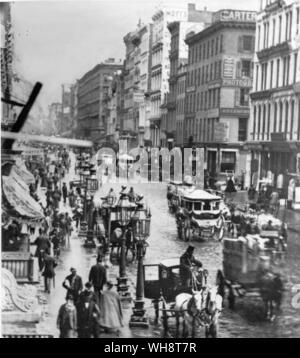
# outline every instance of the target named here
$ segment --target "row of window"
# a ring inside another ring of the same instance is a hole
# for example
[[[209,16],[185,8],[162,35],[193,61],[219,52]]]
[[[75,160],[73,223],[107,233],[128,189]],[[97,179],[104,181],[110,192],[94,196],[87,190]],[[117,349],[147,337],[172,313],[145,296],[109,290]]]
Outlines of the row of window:
[[[191,64],[208,59],[218,54],[223,53],[224,49],[223,40],[223,33],[215,38],[212,39],[202,44],[203,43],[192,45],[190,46],[189,51],[189,64]]]
[[[298,53],[287,56],[261,64],[256,66],[256,86],[255,84],[256,91],[260,90],[264,90],[286,86],[291,84],[296,83],[297,77]],[[259,70],[260,72],[260,88],[259,85]],[[273,78],[276,73],[276,79]]]
[[[187,93],[186,96],[186,113],[193,113],[200,110],[206,110],[216,108],[218,108],[220,104],[220,88],[214,88],[216,89],[211,89],[207,91],[195,93]]]
[[[284,41],[290,41],[293,35],[292,32],[293,25],[293,21],[296,21],[297,28],[300,20],[300,10],[299,6],[294,13],[292,10],[286,12],[285,17],[282,13],[277,17],[273,18],[272,21],[267,21],[262,24],[258,26],[258,43],[257,47],[258,51],[280,43]],[[271,24],[272,30],[269,29]],[[261,33],[262,32],[263,36],[261,39]],[[284,25],[283,21],[285,23],[285,27]]]
[[[193,136],[193,142],[213,142],[214,140],[215,124],[219,122],[219,118],[204,118],[196,119],[198,118],[193,118],[191,119],[187,119],[185,125],[185,138],[188,139]]]
[[[187,87],[200,85],[204,85],[210,81],[215,80],[221,78],[222,62],[223,61],[219,60],[209,65],[203,66],[197,69],[189,71],[187,74]]]
[[[285,139],[292,140],[294,139],[294,125],[296,124],[297,127],[297,140],[300,140],[300,123],[299,119],[296,123],[294,123],[295,119],[296,103],[293,99],[291,102],[281,102],[272,104],[259,105],[254,107],[253,116],[253,131],[252,136],[253,140],[270,140],[270,133],[284,133]],[[300,101],[298,107],[298,114],[300,114]]]

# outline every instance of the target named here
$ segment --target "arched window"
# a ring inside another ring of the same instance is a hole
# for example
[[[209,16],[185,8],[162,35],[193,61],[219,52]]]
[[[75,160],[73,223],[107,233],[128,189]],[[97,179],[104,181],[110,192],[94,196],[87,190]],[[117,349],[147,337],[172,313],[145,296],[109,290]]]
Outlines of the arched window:
[[[287,138],[288,126],[289,109],[289,104],[288,100],[285,104],[285,126],[284,131],[285,135],[285,139]]]
[[[253,116],[253,132],[252,137],[254,141],[255,139],[256,123],[256,115],[257,113],[256,106],[254,107]]]
[[[261,123],[261,107],[259,104],[258,111],[258,127],[257,131],[258,135],[257,138],[259,141],[260,137]]]
[[[294,125],[294,114],[295,106],[295,102],[293,99],[291,102],[291,118],[290,133],[290,140],[294,139],[293,138],[293,136],[294,132],[293,134],[294,128],[293,129]]]
[[[273,132],[276,132],[277,128],[277,104],[275,101],[274,106],[274,121],[273,128]]]
[[[279,107],[280,108],[279,113],[279,127],[278,132],[282,132],[283,130],[282,126],[283,124],[283,105],[281,101]]]
[[[263,105],[263,110],[262,125],[262,140],[264,140],[265,132],[266,116],[266,105]]]

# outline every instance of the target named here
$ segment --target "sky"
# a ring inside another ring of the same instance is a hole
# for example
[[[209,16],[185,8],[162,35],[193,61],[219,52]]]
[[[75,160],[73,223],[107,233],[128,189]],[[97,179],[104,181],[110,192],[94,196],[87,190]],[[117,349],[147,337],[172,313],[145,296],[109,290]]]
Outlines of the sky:
[[[181,6],[187,3],[195,3],[198,10],[207,6],[207,10],[215,11],[222,9],[258,10],[260,0],[182,0],[173,1],[149,0],[88,0],[82,1],[78,0],[66,1],[16,1],[12,3],[12,18],[14,30],[16,62],[16,71],[33,84],[37,81],[44,83],[39,100],[45,110],[50,103],[61,100],[61,84],[66,83],[71,83],[80,78],[97,64],[110,57],[123,60],[125,53],[125,46],[122,38],[129,32],[134,30],[140,18],[143,23],[149,23],[153,14],[160,4]]]

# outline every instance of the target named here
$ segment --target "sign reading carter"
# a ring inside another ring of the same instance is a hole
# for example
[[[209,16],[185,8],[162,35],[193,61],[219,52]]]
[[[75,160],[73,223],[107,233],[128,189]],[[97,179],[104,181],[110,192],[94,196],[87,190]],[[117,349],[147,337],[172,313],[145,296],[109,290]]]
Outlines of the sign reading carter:
[[[255,22],[256,20],[256,12],[250,11],[230,10],[231,9],[227,10],[222,10],[216,13],[213,18],[213,22],[222,21],[236,21],[251,22]]]

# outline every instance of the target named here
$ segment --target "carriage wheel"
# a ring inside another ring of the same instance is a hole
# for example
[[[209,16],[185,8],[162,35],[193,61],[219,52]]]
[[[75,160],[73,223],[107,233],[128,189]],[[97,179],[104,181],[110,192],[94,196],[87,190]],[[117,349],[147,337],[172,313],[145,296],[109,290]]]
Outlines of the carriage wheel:
[[[234,310],[235,306],[235,297],[234,292],[232,287],[230,286],[229,290],[228,299],[229,308],[232,310]]]

